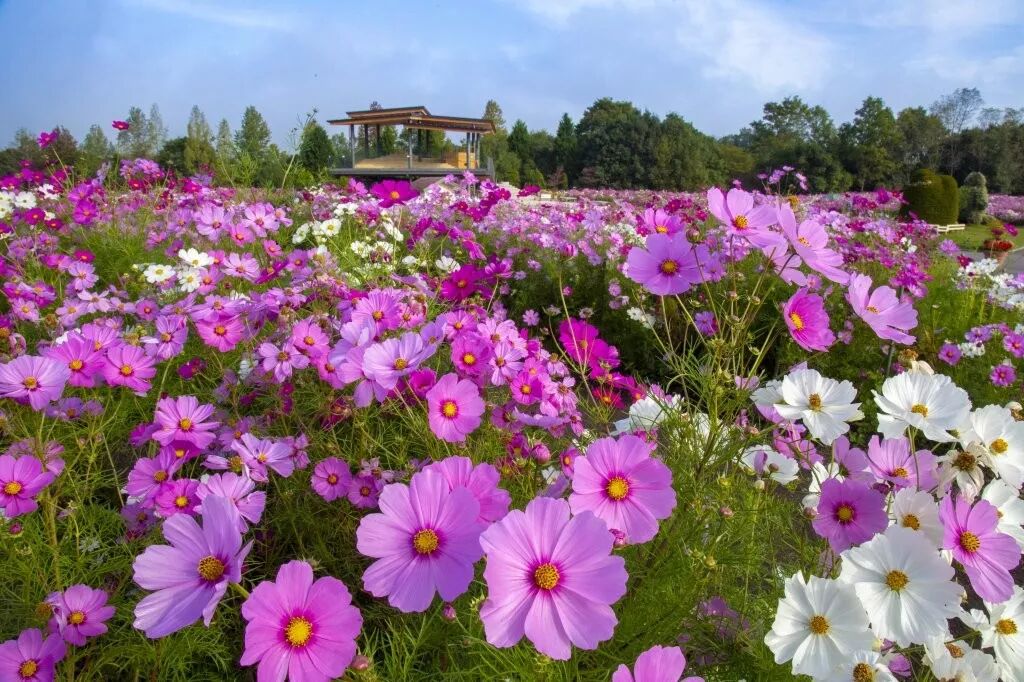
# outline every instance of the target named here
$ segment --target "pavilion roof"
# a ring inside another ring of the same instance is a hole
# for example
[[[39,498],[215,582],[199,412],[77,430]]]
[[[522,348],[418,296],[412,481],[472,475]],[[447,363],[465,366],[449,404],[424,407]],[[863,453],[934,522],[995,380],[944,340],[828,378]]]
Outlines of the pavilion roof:
[[[468,132],[491,133],[495,132],[495,127],[491,119],[433,115],[423,106],[353,111],[346,112],[348,118],[340,119],[330,119],[326,122],[332,125],[401,125],[408,128],[413,128]]]

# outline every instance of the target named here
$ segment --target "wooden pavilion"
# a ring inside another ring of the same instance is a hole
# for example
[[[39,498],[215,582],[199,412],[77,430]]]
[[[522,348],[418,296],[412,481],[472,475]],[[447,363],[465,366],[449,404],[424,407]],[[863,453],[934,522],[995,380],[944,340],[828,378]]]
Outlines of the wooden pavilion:
[[[495,126],[490,119],[432,115],[424,106],[411,107],[386,108],[346,112],[348,118],[328,120],[329,125],[349,126],[350,165],[346,167],[332,169],[332,173],[338,175],[381,178],[394,177],[412,178],[423,177],[440,177],[465,170],[472,170],[475,174],[493,177],[493,159],[483,164],[480,155],[480,143],[484,135],[495,132]],[[461,145],[440,150],[430,149],[429,131],[465,133]],[[404,130],[397,143],[402,150],[386,153],[381,144],[381,129],[387,126],[401,126]]]

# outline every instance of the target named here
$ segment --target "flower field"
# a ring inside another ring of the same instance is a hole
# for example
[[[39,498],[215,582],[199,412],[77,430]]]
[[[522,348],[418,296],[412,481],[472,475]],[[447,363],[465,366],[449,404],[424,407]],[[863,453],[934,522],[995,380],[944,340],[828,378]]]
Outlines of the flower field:
[[[131,160],[90,180],[26,169],[1,179],[0,454],[0,680],[637,680],[1024,680],[1024,594],[1017,571],[1024,542],[1024,410],[1020,403],[1024,331],[1024,277],[1000,273],[994,260],[973,261],[926,223],[898,219],[899,194],[793,195],[731,187],[694,194],[577,190],[543,200],[534,187],[513,190],[464,174],[418,190],[405,182],[351,183],[271,193],[214,186],[207,177],[177,178],[149,160]],[[999,204],[1008,221],[1021,208],[1007,197]]]

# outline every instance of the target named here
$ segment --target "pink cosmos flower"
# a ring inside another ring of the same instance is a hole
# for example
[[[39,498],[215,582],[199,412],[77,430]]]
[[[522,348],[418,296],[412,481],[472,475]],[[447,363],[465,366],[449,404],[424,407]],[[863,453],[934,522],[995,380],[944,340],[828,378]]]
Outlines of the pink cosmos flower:
[[[352,605],[350,592],[340,580],[325,576],[314,581],[312,567],[304,561],[291,561],[279,567],[275,581],[265,581],[256,586],[241,607],[242,616],[246,619],[245,646],[239,663],[246,666],[257,664],[257,682],[283,682],[286,677],[294,681],[324,681],[341,677],[356,654],[355,640],[362,626],[362,618],[358,609]]]
[[[305,368],[309,363],[309,358],[291,345],[286,345],[280,348],[269,342],[263,342],[258,349],[258,353],[262,360],[261,366],[264,371],[272,374],[277,382],[283,382],[292,376],[293,370]]]
[[[695,246],[688,241],[685,235],[680,233],[673,236],[654,234],[648,237],[644,248],[636,247],[630,249],[626,265],[626,275],[656,295],[672,295],[686,292],[694,285],[702,281],[701,264],[709,257],[705,246]]]
[[[985,500],[979,500],[973,506],[960,496],[955,501],[950,494],[940,504],[940,517],[944,530],[942,548],[951,551],[954,559],[961,563],[974,591],[983,599],[989,602],[998,603],[1006,601],[1014,595],[1014,579],[1010,572],[1020,563],[1021,549],[1010,535],[998,531],[999,514],[995,506]]]
[[[59,399],[70,376],[70,370],[62,363],[48,357],[31,356],[23,355],[5,364],[0,365],[0,397],[10,398],[23,403],[27,402],[33,410],[39,411],[52,401]]]
[[[638,657],[631,673],[625,664],[621,664],[612,675],[611,682],[679,682],[686,665],[686,660],[679,646],[671,647],[664,647],[659,645],[651,648],[644,652]],[[681,682],[704,682],[702,677],[688,676]]]
[[[291,331],[290,340],[295,348],[309,357],[314,359],[327,354],[330,349],[329,339],[314,319],[304,319],[295,324]]]
[[[50,347],[43,352],[47,357],[65,364],[69,371],[69,384],[74,387],[95,387],[96,377],[102,372],[105,362],[103,353],[94,348],[93,342],[87,340],[80,334],[76,332],[69,335],[64,343]]]
[[[382,483],[376,478],[369,475],[357,475],[352,478],[347,495],[348,501],[358,508],[366,509],[377,507],[379,497],[382,490]]]
[[[10,518],[33,512],[39,507],[34,498],[56,478],[55,474],[45,469],[39,459],[32,455],[17,457],[5,454],[0,456],[0,507],[6,517]]]
[[[795,342],[804,349],[810,351],[824,351],[835,342],[835,336],[829,327],[829,320],[822,298],[803,289],[798,289],[783,306],[783,313],[785,322]]]
[[[152,639],[163,637],[190,625],[202,616],[205,625],[209,626],[218,603],[225,593],[229,582],[239,582],[241,569],[252,543],[242,546],[242,539],[237,530],[235,512],[230,502],[218,495],[205,498],[202,528],[191,516],[180,513],[164,521],[163,534],[171,545],[150,545],[134,561],[134,580],[144,590],[156,590],[141,600],[136,607],[134,625]]]
[[[421,612],[428,608],[436,592],[446,601],[451,601],[466,591],[473,578],[475,562],[482,556],[479,539],[483,526],[477,521],[480,506],[471,492],[464,487],[450,488],[444,477],[434,472],[421,472],[413,476],[408,486],[396,483],[385,486],[379,500],[382,513],[371,514],[363,518],[357,530],[357,549],[361,554],[378,559],[363,572],[364,588],[377,597],[387,597],[392,606],[404,612]]]
[[[291,449],[287,444],[266,439],[261,439],[251,434],[247,433],[231,443],[231,449],[240,456],[251,478],[259,482],[268,482],[268,467],[283,477],[287,477],[294,471],[294,461],[291,456]]]
[[[858,481],[849,479],[842,481],[832,478],[824,481],[820,487],[821,492],[817,515],[811,524],[818,535],[827,539],[833,551],[838,553],[850,547],[863,543],[888,526],[888,519],[885,507],[885,499],[882,494],[865,484]]]
[[[53,682],[55,675],[55,665],[63,659],[66,652],[66,645],[59,634],[51,634],[44,639],[43,634],[39,629],[31,628],[22,631],[16,640],[12,639],[0,644],[0,679],[21,682]]]
[[[763,248],[780,242],[778,235],[766,229],[777,222],[776,210],[772,204],[764,203],[755,207],[753,194],[735,187],[725,194],[718,187],[708,190],[707,197],[709,211],[728,228],[728,233],[743,237],[759,248]]]
[[[670,236],[682,231],[683,227],[682,223],[678,217],[670,214],[662,209],[647,208],[642,217],[642,223],[645,228],[656,234],[665,234]]]
[[[938,474],[935,455],[927,450],[919,450],[915,453],[911,453],[909,441],[904,437],[880,440],[876,434],[869,442],[867,454],[869,466],[878,479],[890,483],[897,488],[912,487],[922,490],[929,490],[938,484]]]
[[[391,338],[367,347],[363,355],[363,373],[386,390],[394,389],[399,379],[414,371],[422,360],[429,356],[431,351],[424,344],[419,334],[410,331],[399,338]]]
[[[606,523],[609,529],[621,531],[629,543],[643,543],[653,538],[658,530],[658,521],[671,515],[676,503],[671,471],[663,462],[651,456],[654,446],[634,435],[624,435],[617,439],[609,437],[598,439],[589,446],[585,456],[576,458],[573,464],[572,493],[568,500],[574,515],[589,511]]]
[[[172,451],[163,451],[153,458],[141,458],[135,462],[132,469],[129,473],[125,489],[127,494],[148,506],[160,491],[172,481],[172,477],[181,464]]]
[[[124,344],[107,349],[106,363],[103,369],[103,375],[109,385],[114,386],[123,386],[139,394],[147,393],[151,385],[150,381],[156,374],[155,361],[139,347]]]
[[[410,199],[418,196],[419,192],[407,181],[385,180],[373,185],[370,190],[379,200],[378,204],[380,208],[387,208],[396,204],[403,204]]]
[[[200,450],[204,449],[212,443],[217,436],[211,432],[219,426],[219,422],[209,420],[214,410],[213,405],[201,404],[194,396],[182,396],[175,398],[163,398],[156,403],[155,422],[158,428],[152,435],[153,440],[165,445],[178,441],[190,443]]]
[[[873,293],[869,293],[872,282],[869,276],[857,274],[851,278],[846,297],[856,314],[864,320],[875,332],[879,338],[891,340],[905,344],[915,343],[916,338],[906,332],[917,326],[917,313],[911,302],[900,302],[894,290],[887,286],[880,286]]]
[[[627,575],[622,557],[611,555],[614,538],[602,521],[589,512],[570,518],[569,503],[560,499],[539,497],[532,500],[524,511],[514,510],[486,530],[479,539],[487,558],[484,574],[489,594],[480,611],[488,643],[501,648],[514,646],[525,635],[541,653],[558,660],[569,660],[572,645],[585,649],[593,649],[612,636],[617,620],[610,606],[625,594]]]
[[[160,487],[153,498],[158,514],[164,518],[169,518],[175,515],[182,514],[192,515],[196,513],[196,508],[199,504],[198,490],[199,482],[193,479],[181,478]]]
[[[250,525],[259,523],[265,507],[266,495],[264,491],[255,490],[255,482],[248,478],[231,472],[211,476],[204,482],[200,483],[196,493],[200,503],[196,510],[199,514],[203,513],[202,502],[209,496],[220,496],[230,501],[237,513],[238,528],[240,533],[245,533]]]
[[[76,584],[61,592],[55,592],[48,596],[46,601],[52,608],[53,616],[50,622],[51,628],[59,632],[66,642],[76,646],[83,646],[88,638],[98,636],[107,632],[106,622],[116,613],[114,607],[107,605],[108,595],[104,590],[92,588],[83,584]]]
[[[203,320],[196,323],[196,329],[201,339],[208,345],[221,352],[227,352],[233,349],[243,337],[244,327],[238,316],[230,315],[219,315],[209,319]]]
[[[331,457],[321,461],[315,466],[311,482],[312,489],[326,501],[331,501],[348,494],[352,481],[352,475],[348,464],[336,457]]]
[[[428,410],[428,421],[433,434],[443,440],[450,442],[464,442],[467,435],[471,433],[480,425],[485,406],[477,387],[472,381],[459,379],[455,373],[449,373],[439,379],[426,395]]]
[[[812,218],[797,224],[795,215],[788,204],[783,204],[778,210],[778,220],[784,234],[789,241],[797,255],[811,268],[834,282],[844,285],[848,283],[850,274],[841,269],[844,263],[842,255],[828,247],[829,238],[824,226]]]
[[[468,457],[448,457],[425,466],[422,471],[430,471],[440,474],[446,481],[451,489],[462,486],[466,488],[474,495],[479,505],[480,511],[477,521],[486,526],[503,518],[508,511],[511,500],[509,493],[498,486],[500,475],[497,469],[489,463],[474,464]]]
[[[117,130],[120,131],[128,130],[130,126],[126,121],[120,120],[114,120],[112,123],[112,127]]]

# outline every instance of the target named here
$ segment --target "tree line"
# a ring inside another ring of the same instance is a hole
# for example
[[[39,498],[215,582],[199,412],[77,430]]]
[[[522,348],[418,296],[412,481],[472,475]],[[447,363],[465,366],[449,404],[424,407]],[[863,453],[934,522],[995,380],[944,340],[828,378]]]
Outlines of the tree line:
[[[508,127],[497,101],[487,101],[482,117],[493,120],[497,133],[483,137],[482,156],[493,161],[498,179],[517,185],[532,184],[556,188],[577,187],[639,188],[690,190],[739,179],[752,184],[758,175],[783,166],[792,166],[806,175],[810,191],[827,192],[902,186],[916,169],[927,168],[954,175],[961,182],[970,172],[981,171],[987,178],[990,191],[1024,194],[1024,109],[986,107],[978,89],[963,87],[925,107],[908,107],[896,113],[878,97],[867,97],[848,122],[837,124],[825,109],[795,96],[764,104],[761,117],[734,134],[719,138],[707,135],[673,112],[662,118],[631,103],[604,98],[596,100],[576,122],[564,113],[555,131],[532,130],[520,119]],[[25,158],[37,166],[58,161],[83,176],[93,176],[103,164],[119,158],[152,158],[179,174],[209,173],[222,183],[243,186],[302,186],[326,179],[329,169],[352,163],[347,133],[330,134],[316,119],[315,111],[290,132],[290,153],[271,141],[271,129],[255,106],[246,107],[236,130],[223,118],[214,130],[198,106],[192,106],[184,136],[170,137],[155,103],[147,112],[133,106],[125,119],[129,126],[109,139],[105,127],[94,124],[80,143],[63,127],[57,126],[58,138],[47,150],[40,149],[33,134],[22,128],[9,147],[0,151],[0,174],[13,172]],[[357,131],[361,143],[380,155],[408,149],[425,156],[439,156],[456,145],[437,130],[421,136],[389,126]]]

